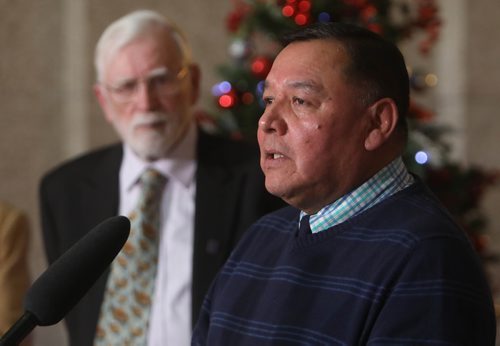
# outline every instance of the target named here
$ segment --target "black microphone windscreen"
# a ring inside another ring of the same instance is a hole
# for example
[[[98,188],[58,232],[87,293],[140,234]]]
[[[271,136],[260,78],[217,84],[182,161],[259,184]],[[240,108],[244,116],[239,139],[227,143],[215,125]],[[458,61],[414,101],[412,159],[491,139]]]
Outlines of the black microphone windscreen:
[[[76,243],[55,261],[33,284],[28,291],[24,303],[25,310],[32,313],[37,318],[39,326],[45,326],[57,323],[71,310],[104,272],[119,252],[127,240],[130,230],[130,222],[125,216],[117,216],[108,219],[99,224]]]

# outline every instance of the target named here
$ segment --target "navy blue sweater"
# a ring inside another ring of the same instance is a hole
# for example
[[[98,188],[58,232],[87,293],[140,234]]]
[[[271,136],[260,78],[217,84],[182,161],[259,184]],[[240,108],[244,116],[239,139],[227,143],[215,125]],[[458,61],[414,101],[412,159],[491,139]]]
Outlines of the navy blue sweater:
[[[216,278],[206,298],[193,335],[193,345],[451,345],[494,345],[496,325],[491,296],[481,265],[464,232],[456,226],[451,217],[421,183],[417,183],[347,221],[317,234],[298,235],[297,227],[299,211],[290,207],[265,216],[251,227]]]

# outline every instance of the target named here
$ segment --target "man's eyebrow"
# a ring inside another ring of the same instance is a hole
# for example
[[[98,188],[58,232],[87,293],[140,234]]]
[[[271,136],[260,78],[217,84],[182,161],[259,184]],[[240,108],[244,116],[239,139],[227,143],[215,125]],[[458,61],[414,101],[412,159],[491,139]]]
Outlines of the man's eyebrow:
[[[148,78],[154,78],[154,77],[166,75],[168,72],[168,68],[166,67],[158,67],[160,68],[156,68],[148,72],[147,75]]]
[[[168,72],[168,68],[164,67],[159,67],[150,71],[146,74],[146,78],[153,78],[166,75]],[[113,84],[117,85],[121,85],[126,84],[130,82],[134,82],[138,79],[134,77],[123,76],[118,78],[117,79]]]
[[[308,91],[319,91],[323,89],[322,86],[315,82],[311,80],[301,80],[297,81],[290,81],[286,83],[286,86],[295,89],[304,89]]]
[[[317,83],[311,80],[301,80],[293,81],[293,80],[285,83],[285,86],[294,89],[304,89],[307,91],[320,91],[324,88],[323,87]],[[264,81],[263,87],[263,91],[271,85],[268,81]]]

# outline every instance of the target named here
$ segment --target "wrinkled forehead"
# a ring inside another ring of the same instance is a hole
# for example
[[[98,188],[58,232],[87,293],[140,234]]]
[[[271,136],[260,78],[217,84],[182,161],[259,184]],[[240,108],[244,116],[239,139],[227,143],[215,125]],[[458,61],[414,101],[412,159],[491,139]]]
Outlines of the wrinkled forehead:
[[[142,66],[150,64],[154,68],[160,67],[175,68],[179,68],[184,65],[184,58],[182,52],[176,42],[170,36],[143,35],[137,38],[125,45],[108,57],[104,62],[104,74],[106,75],[108,70],[112,69],[117,62],[125,60],[134,63],[140,62]]]

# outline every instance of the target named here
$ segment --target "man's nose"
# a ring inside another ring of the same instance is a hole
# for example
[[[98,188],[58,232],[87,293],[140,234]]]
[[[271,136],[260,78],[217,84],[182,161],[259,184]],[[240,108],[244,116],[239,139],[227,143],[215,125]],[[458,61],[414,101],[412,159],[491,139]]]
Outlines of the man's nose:
[[[283,135],[286,131],[287,127],[286,122],[282,115],[282,111],[280,111],[279,106],[274,104],[267,107],[262,115],[259,120],[258,125],[258,130],[267,133],[275,133],[279,135]]]
[[[139,83],[136,98],[136,104],[139,109],[146,111],[154,110],[158,107],[159,99],[156,90],[146,81],[142,81]]]

